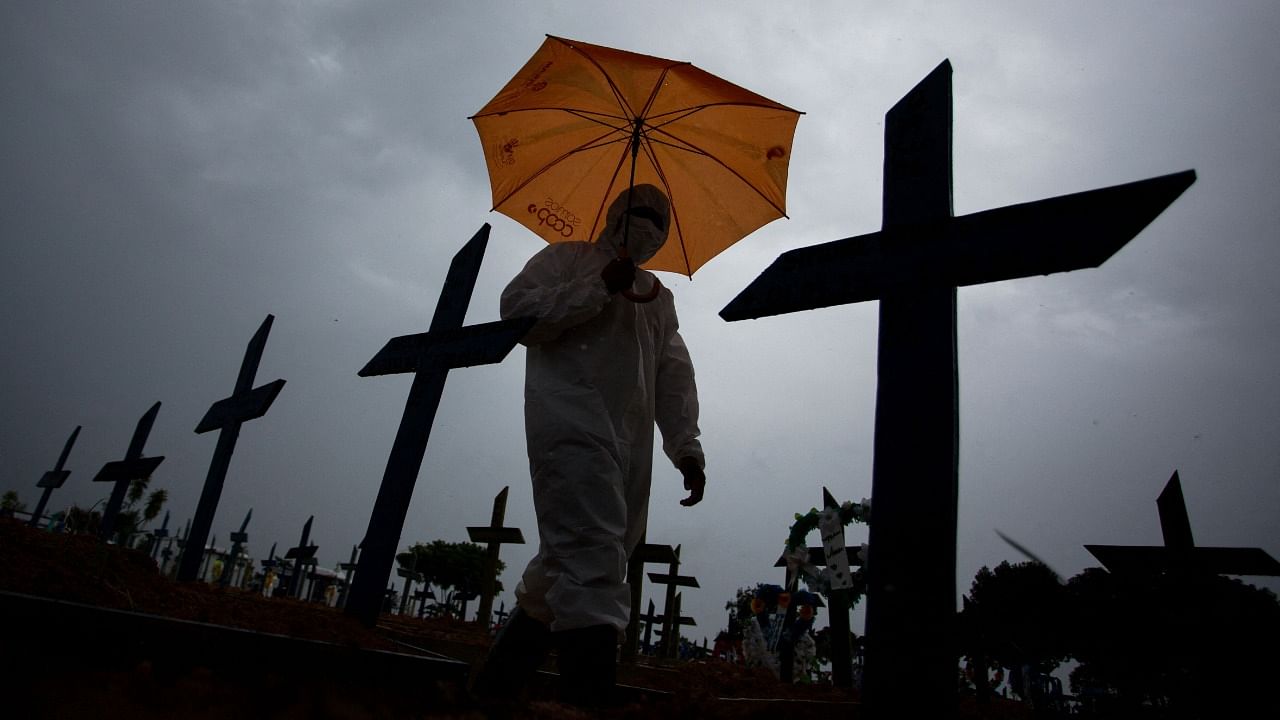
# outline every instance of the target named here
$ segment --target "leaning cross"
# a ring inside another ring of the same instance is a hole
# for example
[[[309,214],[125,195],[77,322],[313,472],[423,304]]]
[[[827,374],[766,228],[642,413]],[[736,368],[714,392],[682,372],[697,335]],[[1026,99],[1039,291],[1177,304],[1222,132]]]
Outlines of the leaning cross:
[[[202,548],[209,534],[242,423],[263,416],[283,388],[285,380],[279,379],[253,389],[254,380],[274,318],[269,313],[248,344],[232,395],[213,404],[195,429],[196,434],[220,429],[219,436],[188,539],[188,547]],[[196,579],[200,564],[200,557],[184,553],[176,576],[179,581],[188,581]]]
[[[129,485],[134,480],[149,477],[164,459],[164,456],[144,458],[142,452],[159,410],[161,403],[157,401],[139,420],[124,459],[106,463],[92,480],[96,482],[106,482],[115,483],[103,513],[100,528],[100,537],[105,540],[110,538],[114,530],[116,520]]]
[[[681,547],[677,546],[674,551],[674,557],[670,563],[667,574],[653,573],[648,573],[648,577],[651,582],[667,586],[664,607],[663,623],[664,641],[662,656],[667,657],[674,657],[676,648],[668,641],[672,636],[672,628],[679,615],[676,587],[700,587],[696,578],[692,576],[683,576],[678,574],[679,560]]]
[[[66,442],[63,449],[53,470],[45,472],[36,485],[44,490],[29,522],[30,527],[37,527],[46,507],[53,490],[61,487],[69,477],[71,471],[63,469],[65,463],[82,427],[77,426]]]
[[[294,559],[293,570],[287,590],[287,597],[296,597],[301,585],[300,579],[304,571],[302,567],[314,562],[314,556],[317,550],[317,546],[309,544],[311,530],[314,518],[312,514],[304,524],[299,544],[286,552],[285,559]]]
[[[476,620],[483,628],[488,628],[492,611],[492,602],[496,593],[496,576],[501,544],[525,544],[521,529],[503,527],[509,487],[505,486],[495,498],[492,511],[490,527],[467,527],[470,541],[476,543],[487,543],[481,594]]]
[[[159,546],[161,541],[168,538],[170,534],[168,528],[170,517],[170,512],[166,511],[165,515],[162,521],[161,527],[152,532],[152,540],[151,557],[155,559],[159,550]]]
[[[672,604],[664,608],[664,614],[653,619],[662,624],[659,633],[661,637],[661,650],[659,656],[671,659],[677,658],[681,626],[696,626],[696,622],[691,616],[681,616],[682,594],[676,594]]]
[[[635,549],[628,560],[627,580],[630,587],[631,609],[625,638],[621,652],[621,659],[626,662],[634,661],[638,653],[639,640],[640,606],[643,593],[644,567],[647,563],[678,564],[678,559],[673,546],[647,543],[643,537],[640,543]]]
[[[340,608],[345,608],[351,585],[353,574],[357,566],[358,546],[353,546],[349,562],[345,563],[340,563],[338,567],[344,572],[343,588],[339,600],[338,604]]]
[[[880,299],[878,376],[870,537],[877,559],[869,565],[865,698],[873,714],[953,715],[956,699],[952,628],[955,606],[958,457],[958,385],[956,351],[956,287],[1098,266],[1144,228],[1196,179],[1192,171],[958,217],[952,217],[952,118],[950,62],[944,61],[886,114],[882,231],[791,251],[782,255],[719,314],[730,321]]]
[[[230,583],[230,576],[234,571],[243,546],[248,541],[247,528],[252,515],[252,507],[247,513],[238,531],[231,533],[230,537],[232,544],[228,560],[228,567],[225,567],[219,583],[222,587],[227,587]]]
[[[359,618],[366,626],[373,627],[382,605],[383,591],[389,579],[397,547],[449,369],[500,362],[534,323],[534,319],[514,319],[471,326],[462,326],[491,229],[486,223],[453,258],[428,333],[392,338],[358,374],[362,377],[399,373],[414,373],[414,378],[364,538],[356,576],[345,612]]]
[[[1133,546],[1085,545],[1086,549],[1098,559],[1106,569],[1114,573],[1157,573],[1170,571],[1249,576],[1280,576],[1280,564],[1262,548],[1198,547],[1194,544],[1187,511],[1178,473],[1175,471],[1157,500],[1158,509],[1164,542],[1164,546]]]
[[[655,614],[655,604],[651,598],[648,604],[648,609],[646,613],[638,616],[638,620],[643,620],[645,625],[643,645],[646,651],[651,653],[651,636],[654,624],[662,621],[662,616]]]
[[[405,580],[404,590],[401,595],[398,614],[404,615],[413,589],[413,583],[423,581],[424,577],[422,573],[417,572],[416,568],[418,563],[419,555],[414,551],[411,558],[410,564],[408,568],[401,567],[397,569],[397,575]]]

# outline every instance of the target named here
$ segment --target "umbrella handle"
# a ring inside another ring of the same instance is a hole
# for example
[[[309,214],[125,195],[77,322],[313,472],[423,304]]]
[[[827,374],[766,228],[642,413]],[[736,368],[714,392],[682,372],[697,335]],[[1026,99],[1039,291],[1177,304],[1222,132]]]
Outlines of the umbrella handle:
[[[628,288],[621,291],[622,295],[629,300],[636,303],[647,303],[656,299],[663,286],[658,278],[655,275],[653,285],[647,293],[637,293]]]

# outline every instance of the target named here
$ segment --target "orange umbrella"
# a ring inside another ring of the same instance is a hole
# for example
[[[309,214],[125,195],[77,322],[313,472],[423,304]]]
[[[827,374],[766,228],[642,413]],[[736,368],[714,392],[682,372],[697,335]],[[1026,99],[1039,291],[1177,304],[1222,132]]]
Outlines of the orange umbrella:
[[[688,64],[550,36],[509,83],[473,117],[483,146],[492,186],[493,206],[548,241],[595,240],[603,228],[608,205],[624,190],[640,183],[662,188],[672,204],[668,243],[643,267],[689,275],[716,255],[766,223],[785,215],[785,192],[792,139],[800,113]]]

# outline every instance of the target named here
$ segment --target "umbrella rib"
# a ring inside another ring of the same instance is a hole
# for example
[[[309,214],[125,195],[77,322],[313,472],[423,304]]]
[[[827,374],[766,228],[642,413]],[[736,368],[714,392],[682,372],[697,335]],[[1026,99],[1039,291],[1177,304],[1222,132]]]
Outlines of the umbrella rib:
[[[598,61],[584,50],[565,38],[548,35],[548,37],[555,39],[583,57],[598,70],[609,86],[621,110],[634,118],[634,113],[626,99],[619,89],[610,75]]]
[[[644,144],[645,153],[662,183],[668,199],[668,207],[672,217],[672,222],[676,229],[680,245],[681,255],[685,264],[687,276],[691,278],[692,274],[691,264],[689,260],[687,245],[684,241],[684,237],[676,202],[672,196],[672,189],[663,169],[659,163],[650,144]]]
[[[677,150],[681,150],[702,156],[713,162],[738,179],[778,212],[783,217],[788,217],[784,208],[780,207],[740,173],[716,156],[686,140],[679,138],[665,130],[658,130],[661,134],[674,140],[676,142],[668,142],[655,139],[646,134],[645,138],[648,144],[660,144]]]
[[[621,142],[623,138],[600,142],[613,133],[606,133],[596,138],[569,150],[545,164],[533,172],[509,192],[494,203],[492,210],[495,210],[536,179],[567,158],[578,153]]]

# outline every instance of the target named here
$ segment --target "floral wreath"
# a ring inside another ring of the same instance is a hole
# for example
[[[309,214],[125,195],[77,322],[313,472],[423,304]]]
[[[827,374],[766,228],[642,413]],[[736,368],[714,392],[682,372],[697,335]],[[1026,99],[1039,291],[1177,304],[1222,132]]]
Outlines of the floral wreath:
[[[790,529],[785,548],[785,555],[789,564],[799,568],[807,587],[829,597],[831,592],[830,572],[818,570],[808,563],[808,550],[806,538],[810,532],[818,529],[822,512],[812,507],[806,514],[795,514],[795,521]],[[860,504],[846,500],[838,509],[838,515],[844,528],[855,522],[865,524],[869,523],[871,504],[865,497]],[[857,603],[866,590],[865,566],[868,548],[864,545],[855,552],[864,561],[864,566],[850,571],[853,586],[849,591],[851,607]]]

